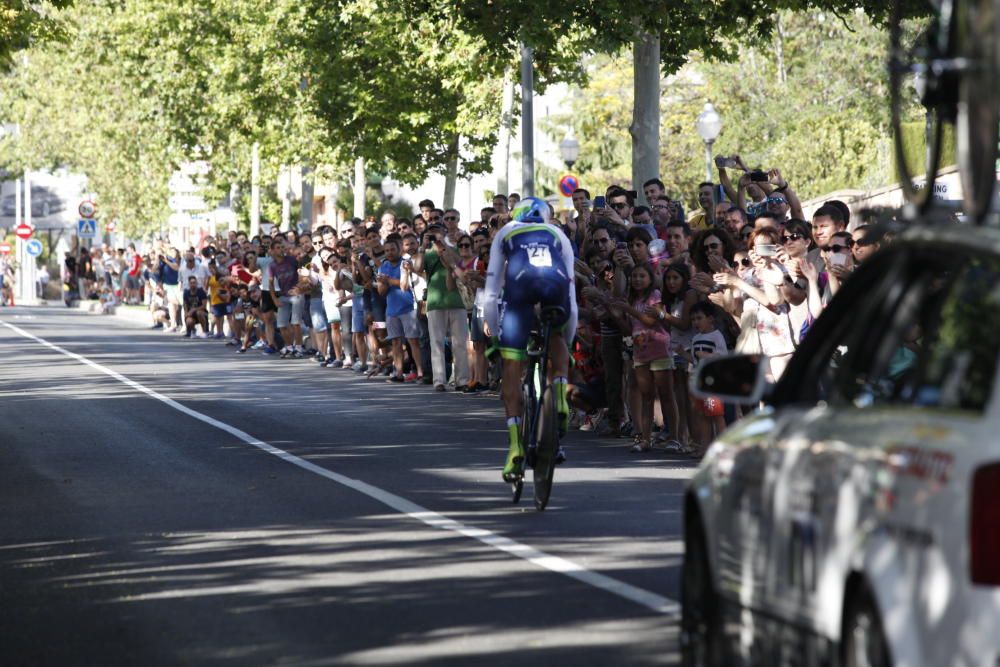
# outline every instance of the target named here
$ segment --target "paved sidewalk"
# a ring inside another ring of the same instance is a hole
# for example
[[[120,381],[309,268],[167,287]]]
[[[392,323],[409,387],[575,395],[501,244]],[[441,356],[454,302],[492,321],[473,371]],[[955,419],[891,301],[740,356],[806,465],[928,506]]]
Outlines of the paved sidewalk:
[[[152,321],[148,307],[144,305],[139,306],[127,305],[120,305],[115,307],[112,314],[103,316],[100,312],[100,302],[95,300],[72,301],[71,309],[78,310],[91,313],[96,316],[113,317],[117,320],[127,322],[135,325],[152,326]],[[59,305],[56,303],[51,303],[48,305]]]

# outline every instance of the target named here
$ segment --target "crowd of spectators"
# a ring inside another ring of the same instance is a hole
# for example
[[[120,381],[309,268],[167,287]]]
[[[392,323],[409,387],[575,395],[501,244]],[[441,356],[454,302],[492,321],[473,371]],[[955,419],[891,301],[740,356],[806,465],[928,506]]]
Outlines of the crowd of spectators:
[[[699,359],[732,351],[767,354],[772,380],[781,376],[789,358],[827,302],[879,246],[869,226],[851,226],[849,207],[838,201],[826,202],[806,221],[793,186],[777,171],[753,171],[734,155],[718,159],[720,182],[699,184],[695,211],[684,211],[685,193],[668,193],[659,178],[644,182],[642,194],[615,185],[598,194],[581,188],[572,194],[573,211],[555,218],[574,247],[579,314],[569,398],[574,409],[573,427],[625,439],[633,452],[659,447],[698,456],[718,431],[740,416],[741,407],[689,395],[689,376]],[[437,208],[430,199],[419,202],[420,213],[407,220],[386,212],[380,219],[355,220],[340,232],[327,225],[306,233],[272,231],[252,238],[241,232],[206,239],[202,248],[182,251],[159,241],[144,257],[131,246],[121,250],[93,249],[67,258],[64,278],[83,293],[138,303],[141,292],[152,313],[153,327],[193,337],[223,339],[241,355],[251,351],[288,359],[312,358],[319,366],[392,382],[428,385],[429,391],[496,392],[499,374],[482,311],[485,276],[492,237],[510,218],[519,196],[498,194],[477,219],[462,223],[458,210]],[[728,171],[743,172],[734,184]]]

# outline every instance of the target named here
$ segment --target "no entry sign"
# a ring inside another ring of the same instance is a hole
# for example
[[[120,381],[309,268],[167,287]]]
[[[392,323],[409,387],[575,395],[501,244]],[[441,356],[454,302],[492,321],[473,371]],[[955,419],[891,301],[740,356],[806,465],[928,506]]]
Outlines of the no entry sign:
[[[0,254],[5,255],[11,254],[12,249],[12,245],[8,242],[0,242]]]
[[[17,237],[23,240],[27,240],[32,236],[34,229],[33,227],[25,223],[20,223],[15,229],[15,233]]]
[[[579,178],[573,174],[565,174],[560,178],[559,187],[561,194],[566,197],[571,197],[574,191],[579,188]]]

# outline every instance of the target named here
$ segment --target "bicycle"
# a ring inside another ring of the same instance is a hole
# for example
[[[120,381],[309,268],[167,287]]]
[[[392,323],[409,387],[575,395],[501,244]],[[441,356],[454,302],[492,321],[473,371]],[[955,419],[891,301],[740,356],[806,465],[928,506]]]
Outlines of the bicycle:
[[[562,307],[549,306],[542,309],[539,317],[540,331],[533,327],[527,347],[528,363],[522,383],[523,408],[521,424],[521,441],[525,449],[525,456],[521,461],[517,478],[512,484],[512,503],[517,504],[520,500],[523,490],[525,469],[529,466],[533,469],[533,487],[534,503],[537,510],[544,511],[550,498],[559,443],[559,420],[555,393],[547,378],[548,351],[552,328],[555,322],[565,321],[566,313]]]
[[[890,49],[889,60],[891,120],[900,186],[909,205],[906,214],[911,218],[927,214],[934,206],[934,186],[941,155],[944,124],[954,124],[956,129],[957,161],[963,189],[964,210],[978,225],[992,209],[996,179],[996,163],[1000,138],[1000,88],[996,84],[1000,70],[1000,0],[931,0],[933,14],[929,28],[910,45],[906,43],[905,11],[916,5],[906,0],[894,0],[890,23]],[[923,187],[917,187],[907,165],[901,130],[908,82],[914,85],[927,112],[928,130],[928,156]]]

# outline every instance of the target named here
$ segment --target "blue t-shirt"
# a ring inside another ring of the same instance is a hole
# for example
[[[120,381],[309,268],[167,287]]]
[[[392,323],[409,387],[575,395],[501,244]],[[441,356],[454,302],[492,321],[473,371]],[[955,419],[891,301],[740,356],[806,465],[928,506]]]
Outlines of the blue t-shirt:
[[[397,285],[390,285],[389,290],[386,295],[387,303],[386,316],[396,317],[413,311],[414,307],[414,301],[412,292],[408,290],[404,291]],[[392,279],[397,280],[401,279],[401,271],[402,259],[394,265],[388,261],[384,261],[379,268],[379,274],[387,276]]]
[[[179,277],[178,271],[173,269],[163,261],[161,259],[160,270],[161,283],[167,285],[178,285]]]

